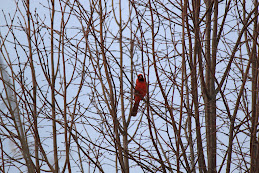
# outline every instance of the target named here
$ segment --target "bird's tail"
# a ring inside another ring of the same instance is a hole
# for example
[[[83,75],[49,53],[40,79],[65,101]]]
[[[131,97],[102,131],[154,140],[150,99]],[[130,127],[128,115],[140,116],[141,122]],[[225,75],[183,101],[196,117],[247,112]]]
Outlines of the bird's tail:
[[[136,116],[137,114],[138,109],[140,100],[136,100],[133,107],[131,112],[131,116]]]

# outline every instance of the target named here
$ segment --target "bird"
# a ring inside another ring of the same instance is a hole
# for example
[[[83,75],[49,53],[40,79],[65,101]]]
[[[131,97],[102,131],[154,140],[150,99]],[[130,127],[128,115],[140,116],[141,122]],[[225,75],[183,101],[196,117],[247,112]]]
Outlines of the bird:
[[[136,116],[137,114],[138,109],[140,101],[141,99],[142,101],[147,92],[147,86],[144,76],[142,74],[138,74],[138,76],[136,82],[134,97],[134,103],[133,107],[131,111],[131,116]]]

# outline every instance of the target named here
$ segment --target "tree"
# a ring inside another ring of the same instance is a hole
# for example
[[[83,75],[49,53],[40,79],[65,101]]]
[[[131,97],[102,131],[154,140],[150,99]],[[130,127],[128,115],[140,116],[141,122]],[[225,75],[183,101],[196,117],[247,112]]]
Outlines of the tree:
[[[79,1],[47,0],[43,1],[17,0],[15,10],[9,14],[4,8],[1,20],[1,55],[0,60],[1,100],[0,133],[1,163],[0,168],[2,172],[24,171],[33,172],[108,172],[199,172],[258,172],[259,153],[258,144],[258,1],[216,1],[212,0],[200,1],[169,1],[151,0],[145,1],[123,0],[115,1],[99,0]],[[135,80],[139,72],[145,75],[148,84],[147,95],[141,103],[137,117],[130,116],[133,100]]]

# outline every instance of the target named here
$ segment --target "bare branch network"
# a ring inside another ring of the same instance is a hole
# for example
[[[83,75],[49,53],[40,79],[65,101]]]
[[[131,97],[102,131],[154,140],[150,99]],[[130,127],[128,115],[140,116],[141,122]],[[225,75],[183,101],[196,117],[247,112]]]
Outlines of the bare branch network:
[[[258,78],[258,35],[259,31],[258,16],[258,0],[227,0],[223,1],[211,0],[83,0],[16,0],[2,2],[0,21],[0,43],[1,47],[0,64],[0,173],[19,172],[39,173],[44,172],[120,172],[124,173],[135,172],[210,172],[248,172],[255,173],[259,172],[259,152],[258,117],[259,113]],[[147,82],[147,93],[143,100],[139,102],[138,114],[135,118],[130,114],[134,101],[134,89],[136,78],[141,73]]]

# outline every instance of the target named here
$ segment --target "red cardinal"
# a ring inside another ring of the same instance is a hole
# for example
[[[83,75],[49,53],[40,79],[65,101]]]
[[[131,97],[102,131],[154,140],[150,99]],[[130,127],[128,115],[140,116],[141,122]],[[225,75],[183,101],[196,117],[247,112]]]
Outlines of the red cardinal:
[[[135,94],[135,100],[134,105],[131,112],[131,116],[136,116],[137,114],[139,104],[140,100],[142,100],[146,94],[147,92],[147,88],[145,79],[142,74],[139,74],[137,80],[136,79]]]

